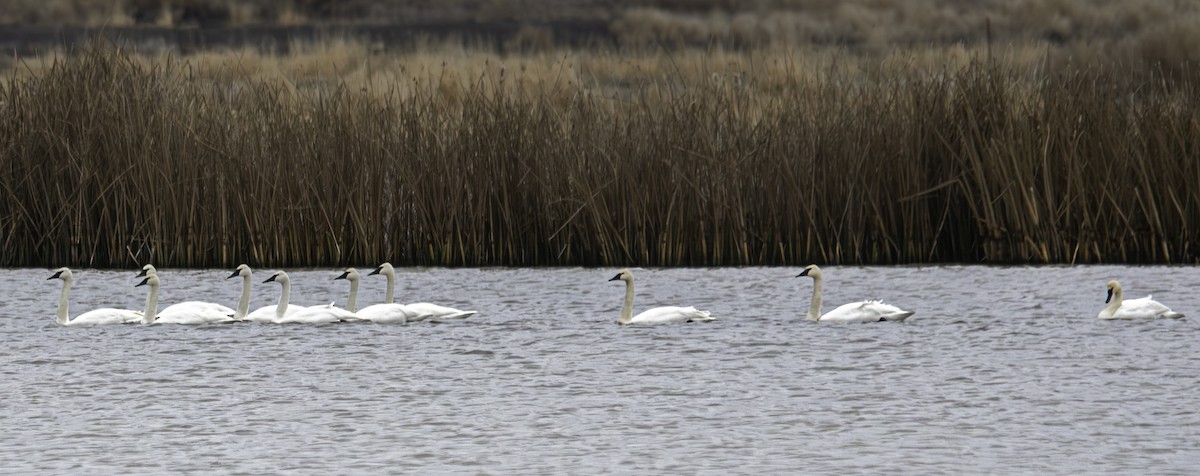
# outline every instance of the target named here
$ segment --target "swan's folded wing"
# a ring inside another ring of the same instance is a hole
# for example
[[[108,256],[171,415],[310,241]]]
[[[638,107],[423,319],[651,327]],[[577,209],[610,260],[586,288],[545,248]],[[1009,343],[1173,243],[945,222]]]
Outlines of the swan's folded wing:
[[[1161,317],[1166,317],[1171,314],[1175,314],[1166,306],[1151,299],[1148,295],[1146,298],[1142,298],[1123,301],[1121,306],[1114,314],[1113,318],[1118,319],[1149,319]]]
[[[410,320],[418,320],[431,319],[435,320],[462,319],[470,316],[476,314],[476,311],[465,311],[429,303],[414,303],[403,306],[410,315]]]
[[[821,322],[839,322],[843,323],[856,322],[878,322],[882,320],[893,321],[902,321],[914,313],[905,311],[897,307],[878,300],[867,300],[869,301],[854,302],[842,305],[820,317]]]
[[[667,306],[649,309],[633,317],[629,324],[658,324],[688,322],[705,322],[715,320],[708,311],[699,310],[694,307],[685,307]]]
[[[386,324],[404,324],[408,322],[410,315],[403,305],[391,303],[385,303],[369,306],[359,310],[356,314],[362,319],[377,323]]]
[[[84,313],[69,321],[69,325],[76,326],[109,325],[141,322],[142,318],[142,314],[136,311],[111,308],[101,308]]]

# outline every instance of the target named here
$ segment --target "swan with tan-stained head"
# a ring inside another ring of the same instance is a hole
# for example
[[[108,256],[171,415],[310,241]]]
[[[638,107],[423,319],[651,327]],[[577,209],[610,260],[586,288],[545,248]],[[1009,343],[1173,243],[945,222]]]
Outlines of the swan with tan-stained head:
[[[825,314],[821,315],[822,301],[823,275],[821,269],[816,265],[808,265],[797,277],[807,276],[813,279],[813,293],[806,319],[814,321],[843,323],[856,322],[903,321],[915,313],[911,311],[906,311],[878,300],[868,300],[844,304]]]
[[[145,278],[135,287],[149,286],[149,292],[146,309],[143,316],[143,324],[168,324],[195,325],[233,322],[232,315],[209,308],[192,306],[183,306],[165,309],[157,312],[158,296],[161,282],[158,274],[148,273]]]
[[[88,326],[133,323],[141,322],[143,318],[142,313],[137,311],[111,308],[101,308],[86,312],[73,319],[69,319],[69,294],[74,282],[73,274],[69,268],[64,267],[56,270],[47,280],[58,279],[64,282],[60,295],[56,317],[57,323],[63,326]]]
[[[1122,287],[1118,281],[1110,280],[1107,284],[1107,296],[1106,301],[1107,305],[1098,315],[1098,319],[1145,319],[1168,318],[1183,318],[1183,314],[1173,311],[1165,305],[1153,300],[1151,295],[1143,298],[1124,300]]]
[[[353,312],[330,305],[315,306],[306,308],[302,307],[294,313],[288,313],[290,294],[290,278],[284,270],[275,273],[263,283],[278,282],[281,286],[281,296],[273,323],[284,324],[294,323],[305,324],[319,324],[360,320]]]
[[[210,323],[231,321],[235,319],[235,310],[221,304],[199,301],[185,301],[168,306],[158,313],[161,316],[172,316],[165,322],[171,322],[175,320],[186,321],[186,323]],[[144,277],[157,275],[156,268],[150,264],[145,264],[137,277]],[[223,315],[225,319],[218,318]]]
[[[377,308],[373,306],[363,309],[364,313],[359,316],[375,322],[384,322],[383,319],[396,319],[388,322],[398,322],[399,316],[404,314],[406,322],[412,322],[426,320],[443,321],[464,319],[478,313],[473,310],[461,310],[425,302],[398,305],[394,303],[394,291],[396,276],[394,267],[390,263],[386,262],[374,269],[369,275],[383,274],[387,279],[387,290],[384,304],[393,305]]]
[[[634,277],[629,269],[623,269],[616,275],[608,281],[624,281],[626,285],[626,296],[621,311],[618,323],[624,325],[647,325],[688,322],[705,322],[715,320],[708,311],[699,310],[694,307],[685,307],[669,306],[652,308],[633,316],[634,284]]]
[[[359,319],[378,323],[388,323],[405,324],[409,315],[402,305],[391,303],[385,303],[368,306],[362,309],[357,309],[357,295],[361,276],[355,268],[349,267],[334,280],[344,279],[351,283],[346,309],[354,313]]]

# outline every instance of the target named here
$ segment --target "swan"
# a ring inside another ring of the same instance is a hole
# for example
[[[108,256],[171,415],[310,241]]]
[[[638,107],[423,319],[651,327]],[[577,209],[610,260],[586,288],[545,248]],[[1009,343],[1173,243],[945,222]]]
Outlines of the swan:
[[[143,318],[142,313],[136,311],[110,308],[102,308],[89,311],[78,316],[74,319],[69,319],[69,294],[74,281],[73,274],[69,268],[64,267],[59,269],[46,280],[59,279],[63,281],[56,317],[57,323],[63,326],[85,326],[118,324],[142,322]]]
[[[347,309],[357,315],[359,319],[379,323],[385,323],[406,324],[410,314],[403,305],[392,303],[384,303],[368,306],[360,310],[355,307],[360,279],[360,275],[354,267],[346,269],[342,274],[335,279],[347,279],[351,284],[350,292],[347,303]]]
[[[915,313],[911,311],[906,311],[878,300],[869,300],[845,304],[821,316],[823,277],[820,268],[816,265],[809,265],[796,277],[807,276],[814,280],[813,294],[806,320],[829,322],[858,322],[903,321]]]
[[[212,315],[219,314],[223,315],[233,320],[235,314],[235,310],[223,305],[208,302],[194,301],[185,301],[167,307],[160,312],[159,315],[181,316],[185,315],[204,316],[209,316],[205,318],[212,318]],[[142,271],[135,277],[146,277],[152,275],[157,275],[156,268],[150,264],[143,265]],[[210,319],[208,322],[217,322]]]
[[[158,295],[161,282],[157,274],[148,274],[136,287],[148,285],[150,290],[143,319],[143,324],[171,324],[194,325],[213,323],[233,322],[231,315],[210,308],[185,306],[179,307],[173,306],[157,313]]]
[[[1137,299],[1123,300],[1123,291],[1119,282],[1111,279],[1107,284],[1107,296],[1106,301],[1107,305],[1098,315],[1098,319],[1144,319],[1167,318],[1183,318],[1183,314],[1173,311],[1164,305],[1152,299],[1152,296]]]
[[[275,318],[272,322],[281,324],[290,323],[320,324],[355,320],[360,319],[352,312],[329,305],[309,307],[302,307],[297,311],[293,313],[286,312],[288,308],[288,301],[290,297],[290,279],[286,272],[280,271],[274,274],[264,282],[279,282],[282,287],[281,297],[276,313]]]
[[[290,306],[290,281],[287,283],[282,283],[282,291],[277,305],[270,305],[261,307],[250,313],[243,319],[247,321],[266,323],[275,323],[282,318],[299,312],[305,308],[302,306]],[[243,279],[249,281],[251,272],[249,267],[243,264],[239,266],[238,276],[244,276]],[[272,278],[264,281],[264,283],[273,281],[274,275]],[[248,286],[244,283],[244,288]],[[244,270],[241,268],[245,266]]]
[[[238,306],[232,318],[237,321],[243,321],[247,319],[252,283],[252,272],[250,267],[245,264],[241,264],[225,279],[230,279],[236,277],[243,277],[242,291],[239,299]]]
[[[699,310],[694,307],[684,307],[668,306],[649,309],[633,317],[634,279],[629,269],[622,269],[618,274],[608,281],[615,281],[620,280],[626,283],[626,295],[618,323],[623,325],[636,324],[660,324],[682,322],[705,322],[715,320],[708,311]]]
[[[470,309],[465,311],[429,303],[422,302],[403,305],[404,311],[407,315],[407,322],[414,322],[428,319],[439,321],[464,319],[478,312]],[[382,274],[387,277],[387,288],[385,303],[394,303],[394,293],[395,269],[390,263],[386,262],[374,269],[369,275]]]
[[[357,271],[351,267],[345,270],[342,274],[334,278],[335,281],[344,279],[350,282],[351,285],[347,303],[347,308],[343,309],[336,306],[332,303],[323,305],[309,306],[309,309],[320,310],[337,313],[341,316],[341,321],[345,322],[360,321],[365,320],[356,314],[356,304],[359,281],[359,277]]]

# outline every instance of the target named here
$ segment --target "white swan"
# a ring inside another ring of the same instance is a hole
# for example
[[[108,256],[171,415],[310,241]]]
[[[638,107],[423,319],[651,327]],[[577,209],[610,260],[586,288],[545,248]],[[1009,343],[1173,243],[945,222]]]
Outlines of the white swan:
[[[237,277],[242,277],[243,281],[241,294],[239,298],[238,306],[233,316],[234,321],[245,321],[248,315],[248,310],[252,284],[252,272],[250,267],[245,264],[240,264],[226,279]]]
[[[259,308],[245,316],[244,320],[252,322],[269,323],[276,323],[282,318],[299,312],[305,308],[302,306],[290,306],[290,281],[287,283],[281,283],[282,287],[281,293],[278,304],[265,306]],[[248,280],[251,273],[250,268],[244,264],[239,266],[239,275],[244,277],[243,279]],[[263,283],[274,281],[274,276],[273,276]]]
[[[860,322],[903,321],[915,313],[906,311],[878,300],[870,300],[845,304],[821,316],[823,276],[819,267],[815,265],[808,265],[797,277],[806,276],[811,277],[814,282],[812,299],[806,319],[814,321],[829,322]]]
[[[219,314],[227,317],[226,321],[234,320],[235,310],[223,305],[209,302],[193,301],[186,301],[168,306],[161,311],[158,315],[178,316],[171,319],[193,320],[198,319],[209,319],[204,322],[220,322],[214,316]],[[144,277],[152,275],[157,275],[156,269],[151,263],[143,266],[142,270],[136,277]],[[181,317],[183,316],[194,316],[190,318]]]
[[[660,307],[649,309],[633,317],[634,283],[634,278],[629,269],[622,269],[618,274],[608,281],[615,281],[620,280],[626,282],[626,294],[624,303],[622,307],[618,323],[623,325],[634,324],[660,324],[682,322],[705,322],[715,320],[708,311],[699,310],[694,307],[678,307],[674,306]]]
[[[89,311],[78,316],[74,319],[69,319],[69,293],[74,281],[73,274],[69,268],[64,267],[59,269],[46,280],[59,279],[63,281],[56,317],[57,323],[63,326],[86,326],[120,324],[141,322],[143,317],[141,312],[111,308],[102,308]]]
[[[414,322],[428,319],[439,321],[464,319],[478,313],[473,310],[465,311],[429,303],[422,302],[403,305],[403,309],[407,316],[407,322]],[[387,279],[387,288],[385,303],[394,303],[394,295],[395,269],[390,263],[385,262],[370,273],[369,275],[383,274]]]
[[[360,319],[352,312],[329,305],[317,306],[306,308],[302,307],[294,313],[286,313],[290,296],[290,279],[286,272],[279,271],[263,282],[279,282],[282,288],[280,301],[276,313],[274,323],[284,324],[289,323],[317,324],[339,322]]]
[[[309,309],[320,310],[324,309],[330,312],[339,313],[341,322],[351,322],[364,320],[356,312],[356,303],[359,280],[357,271],[351,267],[345,270],[342,274],[334,278],[335,281],[344,279],[350,282],[351,285],[346,308],[339,308],[332,303],[323,305],[309,306]]]
[[[356,309],[357,294],[360,280],[360,275],[355,268],[346,268],[345,273],[334,279],[347,279],[351,284],[350,293],[347,304],[347,309],[356,314],[360,319],[378,323],[386,323],[403,324],[407,323],[409,313],[403,305],[392,303],[384,303],[368,306],[362,309]]]
[[[171,324],[192,325],[233,322],[231,315],[210,308],[184,306],[164,309],[161,313],[157,311],[158,295],[161,282],[157,274],[148,274],[137,286],[149,285],[150,289],[143,320],[143,324]]]
[[[1123,301],[1123,291],[1119,282],[1111,279],[1107,284],[1107,296],[1106,301],[1107,305],[1098,315],[1098,319],[1144,319],[1167,318],[1183,318],[1183,314],[1173,311],[1166,306],[1153,300],[1151,296]]]

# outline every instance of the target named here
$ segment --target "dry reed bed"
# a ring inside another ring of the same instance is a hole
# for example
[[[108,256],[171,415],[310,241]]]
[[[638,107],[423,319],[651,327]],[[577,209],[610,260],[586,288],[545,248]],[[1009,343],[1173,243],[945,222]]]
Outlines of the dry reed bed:
[[[541,80],[542,89],[505,87],[514,74],[486,73],[454,89],[433,81],[388,92],[321,84],[305,89],[271,80],[215,81],[174,60],[144,64],[111,47],[95,46],[61,58],[38,75],[10,76],[0,89],[0,265],[124,266],[149,261],[168,266],[229,266],[241,262],[270,266],[325,266],[386,261],[408,265],[689,265],[959,262],[1195,262],[1200,184],[1200,86],[1185,77],[1114,69],[1052,71],[975,63],[931,73],[850,74],[834,66],[803,80],[741,81],[715,81],[668,75],[629,81],[621,95]]]

